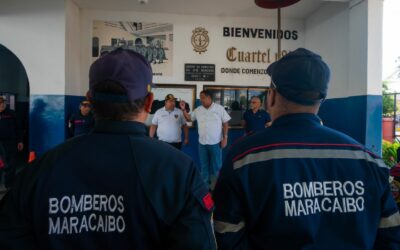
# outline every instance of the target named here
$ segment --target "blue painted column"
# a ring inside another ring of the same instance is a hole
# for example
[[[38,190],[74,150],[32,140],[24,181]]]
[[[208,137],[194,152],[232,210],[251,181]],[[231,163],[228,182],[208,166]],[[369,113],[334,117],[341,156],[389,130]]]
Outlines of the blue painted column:
[[[354,96],[342,98],[335,98],[326,100],[322,105],[319,112],[319,115],[325,125],[340,131],[352,137],[372,151],[377,154],[380,154],[381,150],[382,112],[382,96],[378,95],[365,95],[361,96]]]

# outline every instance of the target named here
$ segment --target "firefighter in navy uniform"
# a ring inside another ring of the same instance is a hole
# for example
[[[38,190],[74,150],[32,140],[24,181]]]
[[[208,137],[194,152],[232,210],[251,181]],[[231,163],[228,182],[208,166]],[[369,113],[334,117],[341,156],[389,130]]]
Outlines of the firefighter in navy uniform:
[[[211,224],[212,199],[191,158],[173,147],[147,137],[144,123],[151,108],[153,95],[150,91],[152,82],[152,70],[145,58],[136,52],[122,49],[117,49],[102,56],[92,64],[89,75],[90,83],[89,95],[93,106],[96,121],[93,133],[76,137],[49,151],[28,168],[18,177],[14,186],[6,195],[0,205],[0,249],[187,249],[215,249],[215,241]]]
[[[1,172],[3,172],[5,181],[5,186],[8,187],[12,185],[16,172],[16,164],[17,152],[23,150],[22,130],[20,124],[17,119],[16,114],[10,109],[6,105],[6,99],[2,96],[0,96],[0,142],[5,152],[5,162],[7,163],[7,167],[3,169],[6,171],[0,171],[0,182],[1,180]]]
[[[93,128],[94,124],[94,120],[93,116],[91,112],[91,105],[90,101],[86,100],[82,100],[80,104],[79,109],[79,113],[73,114],[70,118],[68,122],[68,127],[70,136],[72,137],[80,135],[89,133]]]
[[[248,137],[232,147],[225,160],[213,197],[215,201],[214,225],[219,249],[387,249],[400,249],[400,215],[391,195],[388,179],[388,169],[380,158],[367,150],[353,139],[339,132],[321,125],[317,114],[321,101],[326,97],[330,75],[330,70],[319,55],[305,49],[297,49],[269,66],[267,70],[272,79],[271,88],[268,94],[267,107],[272,119],[272,126],[259,133]]]

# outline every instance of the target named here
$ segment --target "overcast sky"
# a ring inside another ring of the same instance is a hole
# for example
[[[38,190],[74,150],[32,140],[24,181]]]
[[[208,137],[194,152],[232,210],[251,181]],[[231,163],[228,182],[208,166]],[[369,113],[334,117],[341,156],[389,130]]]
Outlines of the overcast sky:
[[[400,61],[396,63],[396,59],[400,56],[400,28],[399,30],[400,22],[400,0],[384,0],[384,8],[383,31],[383,75],[382,73],[383,80],[387,79],[396,69],[396,65],[400,65]]]

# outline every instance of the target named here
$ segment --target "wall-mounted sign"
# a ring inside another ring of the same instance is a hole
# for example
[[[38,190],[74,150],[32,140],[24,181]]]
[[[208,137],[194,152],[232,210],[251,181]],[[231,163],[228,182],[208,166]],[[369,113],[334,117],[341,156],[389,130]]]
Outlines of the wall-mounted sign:
[[[253,28],[231,27],[223,27],[223,36],[226,37],[250,38],[271,39],[278,39],[279,36],[281,39],[290,40],[297,40],[298,38],[298,31],[296,30],[280,30],[280,32],[277,31],[279,30],[273,29],[267,29]]]
[[[226,54],[226,58],[229,62],[246,63],[258,63],[254,67],[248,68],[243,68],[239,66],[233,67],[231,65],[228,67],[220,67],[220,73],[225,74],[231,74],[254,75],[267,75],[266,65],[278,60],[278,53],[273,53],[271,49],[269,48],[264,51],[259,50],[255,51],[240,51],[236,49],[238,48],[232,46],[232,47],[228,48]],[[291,51],[286,50],[282,50],[281,57],[285,55]]]
[[[209,40],[208,31],[204,28],[200,27],[196,27],[192,32],[191,42],[194,48],[194,51],[198,52],[200,54],[203,52],[207,51],[206,47],[207,48],[209,44]]]
[[[267,75],[267,71],[266,68],[232,68],[226,67],[220,69],[220,72],[224,74],[237,74],[254,75]]]
[[[264,63],[262,64],[268,63],[268,64],[278,59],[278,54],[276,53],[273,54],[269,48],[267,50],[263,51],[259,50],[255,51],[240,51],[236,49],[238,48],[231,46],[233,47],[228,48],[226,53],[226,57],[228,61],[233,62],[238,61],[236,62],[257,63]],[[289,52],[285,50],[282,50],[281,55],[281,57],[287,54]]]
[[[185,64],[185,81],[215,81],[215,64]]]

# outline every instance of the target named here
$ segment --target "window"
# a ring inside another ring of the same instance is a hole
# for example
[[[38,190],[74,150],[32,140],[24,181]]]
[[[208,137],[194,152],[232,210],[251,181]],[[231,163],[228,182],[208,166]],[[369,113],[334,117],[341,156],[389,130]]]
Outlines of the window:
[[[268,88],[258,87],[247,87],[225,86],[215,86],[205,85],[204,88],[211,91],[213,96],[213,101],[223,106],[231,116],[231,120],[229,122],[229,126],[241,126],[241,122],[243,114],[246,110],[251,108],[250,105],[250,101],[253,96],[258,96],[262,101],[261,108],[265,108],[265,103],[266,101]]]
[[[99,55],[99,38],[97,37],[92,37],[92,57],[98,57]]]

